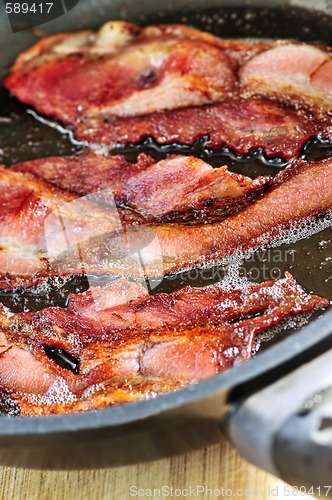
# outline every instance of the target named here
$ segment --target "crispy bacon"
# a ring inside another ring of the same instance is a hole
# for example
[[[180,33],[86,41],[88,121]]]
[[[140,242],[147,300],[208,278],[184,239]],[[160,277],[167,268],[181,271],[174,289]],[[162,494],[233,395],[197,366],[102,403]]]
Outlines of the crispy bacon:
[[[113,146],[139,143],[149,136],[160,144],[176,143],[191,145],[198,139],[208,136],[207,146],[213,148],[231,147],[242,155],[262,147],[268,156],[281,156],[288,159],[298,154],[305,142],[314,136],[331,138],[328,115],[331,107],[331,55],[328,50],[297,42],[283,42],[222,40],[209,34],[183,26],[152,26],[142,29],[124,22],[109,22],[96,33],[89,32],[55,35],[44,39],[19,57],[5,83],[15,96],[44,114],[57,118],[67,125],[73,125],[77,137],[91,143]],[[271,102],[265,98],[273,98],[278,102]]]
[[[150,397],[204,379],[251,358],[254,339],[258,333],[279,324],[284,320],[328,305],[328,301],[306,293],[288,273],[284,279],[227,291],[218,286],[199,289],[188,287],[178,292],[151,296],[139,285],[123,279],[106,285],[102,288],[93,288],[79,296],[72,296],[69,309],[49,308],[37,313],[22,313],[12,314],[3,306],[0,312],[3,331],[3,349],[0,359],[0,386],[18,405],[22,414],[42,414],[64,412],[103,407]],[[52,345],[54,349],[63,349],[78,361],[79,368],[76,373],[60,366],[46,354]],[[23,364],[28,375],[21,374]]]
[[[271,244],[283,235],[287,235],[291,229],[295,229],[305,221],[310,222],[321,215],[325,215],[332,210],[332,177],[331,158],[318,162],[303,163],[299,162],[276,176],[275,183],[265,195],[265,196],[239,213],[223,221],[198,227],[160,226],[155,229],[164,263],[164,271],[176,270],[183,267],[229,256],[238,251],[243,251]]]
[[[71,275],[85,274],[134,276],[147,279],[272,243],[295,227],[331,212],[332,206],[332,179],[331,160],[293,164],[272,181],[267,176],[253,181],[222,168],[214,169],[197,158],[174,156],[156,163],[143,154],[134,165],[121,156],[107,158],[85,153],[77,158],[53,158],[28,162],[9,170],[0,166],[0,288],[10,288],[43,284],[55,278],[68,279]],[[184,26],[163,26],[140,29],[125,22],[106,23],[98,33],[86,32],[48,37],[18,58],[5,84],[19,99],[73,127],[78,138],[110,147],[138,143],[150,137],[160,144],[176,143],[190,145],[203,138],[208,148],[231,148],[244,155],[261,148],[269,156],[295,157],[307,141],[316,136],[332,138],[328,116],[331,108],[331,56],[327,49],[291,42],[226,41]],[[328,306],[328,300],[306,293],[287,272],[285,279],[231,290],[217,286],[198,289],[189,287],[173,293],[150,295],[142,285],[123,278],[70,297],[68,308],[49,307],[39,312],[12,313],[4,306],[0,306],[0,388],[14,403],[22,415],[37,415],[94,409],[147,398],[203,380],[250,358],[256,335],[291,318]],[[225,220],[223,215],[246,207]],[[265,197],[260,196],[262,189],[267,188]]]
[[[75,343],[89,343],[92,337],[97,339],[101,337],[106,338],[119,332],[156,330],[168,328],[174,328],[178,331],[199,326],[217,325],[236,320],[240,318],[264,313],[268,310],[286,304],[290,297],[295,291],[292,301],[298,300],[299,306],[307,295],[303,294],[293,278],[287,273],[287,279],[279,281],[269,281],[262,284],[249,286],[242,289],[226,290],[219,286],[200,288],[186,287],[170,294],[160,293],[151,296],[142,285],[122,279],[109,283],[102,287],[92,287],[87,292],[77,295],[70,294],[70,305],[67,309],[52,308],[36,313],[33,317],[43,322],[44,328],[47,322],[51,327],[42,343],[56,341],[56,335],[52,334],[52,329],[55,324],[67,332],[70,343],[76,338]],[[77,339],[77,318],[81,318],[80,335]],[[73,344],[61,344],[63,348],[73,348]],[[24,314],[23,318],[30,317],[30,313]]]
[[[77,158],[54,158],[23,163],[15,168],[21,172],[0,167],[1,204],[0,227],[0,287],[9,289],[44,283],[54,278],[94,272],[100,273],[99,263],[90,265],[88,254],[103,246],[108,237],[116,233],[124,234],[127,225],[137,224],[150,219],[173,219],[181,216],[188,219],[206,214],[214,208],[213,218],[238,209],[259,194],[270,178],[260,177],[253,181],[246,177],[229,172],[226,167],[214,169],[199,159],[178,156],[155,163],[143,154],[135,165],[128,162],[121,156],[106,158],[96,155],[88,154]],[[33,176],[31,171],[54,183],[78,192],[87,194],[96,189],[97,193],[81,198],[74,194],[57,188]],[[72,265],[67,269],[56,261],[63,252],[70,257]],[[118,212],[113,203],[136,210],[138,216],[128,215],[126,211]],[[103,273],[112,273],[112,264],[102,257],[105,267]],[[108,208],[100,206],[100,202],[109,204]],[[122,235],[122,247],[127,245]],[[148,242],[146,238],[141,241],[143,246]],[[183,198],[179,195],[183,191]]]
[[[29,172],[61,188],[83,195],[89,194],[97,191],[101,192],[99,199],[102,203],[116,203],[118,207],[129,208],[149,220],[198,219],[208,214],[210,218],[220,218],[221,214],[228,214],[240,208],[255,197],[259,196],[262,190],[272,180],[269,176],[253,179],[230,172],[226,166],[215,169],[203,161],[194,157],[173,156],[155,163],[153,159],[141,153],[136,164],[131,164],[121,155],[106,158],[102,156],[90,153],[75,157],[55,157],[31,161],[14,166],[14,170]]]

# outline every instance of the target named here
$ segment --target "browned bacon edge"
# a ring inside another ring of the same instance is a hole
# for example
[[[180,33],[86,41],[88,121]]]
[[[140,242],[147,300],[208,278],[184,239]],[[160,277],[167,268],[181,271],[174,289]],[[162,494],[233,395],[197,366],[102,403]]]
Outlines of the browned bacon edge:
[[[38,415],[100,408],[150,397],[202,380],[250,358],[256,334],[279,324],[285,320],[327,306],[328,300],[306,293],[287,272],[285,279],[227,291],[218,286],[197,289],[189,287],[174,293],[151,296],[139,285],[122,279],[99,288],[93,288],[79,296],[72,296],[69,309],[48,308],[36,313],[9,313],[5,307],[1,307],[1,321],[0,386],[13,406],[23,415]],[[75,371],[67,361],[67,368],[59,366],[50,355],[51,350],[60,349],[76,361]]]
[[[99,199],[101,203],[111,205],[115,204],[119,207],[128,208],[142,216],[144,220],[172,221],[178,219],[196,221],[218,218],[238,210],[260,195],[272,180],[269,176],[259,177],[253,180],[247,177],[230,172],[227,167],[213,168],[202,160],[182,155],[172,156],[157,162],[143,153],[139,156],[136,164],[129,163],[122,155],[107,157],[88,153],[74,157],[54,157],[29,161],[13,166],[12,170],[31,173],[61,188],[83,195],[100,192]]]
[[[177,144],[191,146],[203,138],[205,148],[213,150],[228,148],[241,155],[247,155],[261,149],[267,157],[276,157],[288,159],[298,156],[304,146],[308,141],[317,137],[332,140],[332,135],[327,122],[320,120],[313,120],[310,114],[300,113],[270,100],[258,98],[245,99],[231,99],[216,104],[162,111],[139,116],[109,119],[80,120],[74,127],[76,137],[93,145],[100,144],[110,147],[118,147],[122,145],[138,145],[151,137],[159,145]]]

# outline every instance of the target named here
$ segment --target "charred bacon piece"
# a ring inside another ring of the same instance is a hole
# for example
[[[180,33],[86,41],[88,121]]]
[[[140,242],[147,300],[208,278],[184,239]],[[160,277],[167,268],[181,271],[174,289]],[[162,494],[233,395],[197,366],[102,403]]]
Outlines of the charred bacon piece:
[[[33,106],[41,113],[57,118],[66,125],[73,125],[77,137],[88,142],[114,146],[138,143],[151,136],[160,144],[175,143],[193,145],[198,138],[210,137],[207,146],[213,148],[230,147],[243,154],[262,148],[268,156],[281,156],[288,159],[298,154],[304,144],[313,136],[331,138],[328,115],[331,108],[331,54],[325,49],[303,43],[284,41],[250,41],[222,40],[209,34],[183,26],[152,26],[141,29],[125,22],[109,22],[96,33],[88,31],[74,34],[63,34],[47,37],[19,56],[5,84],[21,101]]]
[[[328,306],[327,300],[306,293],[287,272],[285,279],[227,291],[218,286],[199,289],[188,287],[176,293],[149,296],[142,286],[122,279],[99,288],[93,288],[79,296],[71,296],[70,308],[48,308],[37,313],[9,313],[5,306],[1,307],[2,339],[0,362],[0,386],[18,405],[22,414],[30,415],[77,411],[103,407],[155,396],[204,379],[251,358],[254,339],[257,334],[279,324],[284,320]],[[53,354],[56,350],[67,353],[67,359],[76,360],[75,370],[55,361]],[[50,347],[54,351],[50,357]]]
[[[252,179],[230,172],[226,166],[215,169],[200,159],[177,155],[157,162],[143,154],[139,155],[137,164],[128,163],[123,156],[104,157],[90,153],[75,157],[54,157],[30,161],[14,166],[14,170],[31,173],[61,188],[83,195],[100,192],[99,200],[103,203],[131,209],[148,220],[192,220],[206,215],[217,218],[224,214],[229,214],[238,210],[254,198],[259,196],[262,190],[272,180],[268,176]]]

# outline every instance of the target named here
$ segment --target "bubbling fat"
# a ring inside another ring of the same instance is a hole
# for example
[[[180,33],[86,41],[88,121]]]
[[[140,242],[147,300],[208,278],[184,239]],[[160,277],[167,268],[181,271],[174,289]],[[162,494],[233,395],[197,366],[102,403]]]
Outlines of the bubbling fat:
[[[239,256],[234,256],[234,258],[229,260],[226,269],[226,273],[224,277],[220,282],[219,285],[226,290],[237,289],[245,289],[252,284],[246,276],[241,276],[240,271],[240,267],[243,265],[244,259]]]
[[[37,406],[43,405],[50,406],[59,404],[60,405],[64,405],[77,402],[78,400],[77,396],[71,392],[64,378],[58,377],[54,382],[49,388],[43,395],[39,394],[26,394],[25,398],[30,404],[39,405]]]
[[[329,210],[325,216],[317,220],[313,220],[310,218],[299,223],[292,223],[287,230],[280,230],[279,234],[275,241],[270,245],[273,247],[279,246],[283,244],[292,244],[300,240],[308,238],[327,228],[332,226],[332,210]]]
[[[325,216],[315,220],[309,218],[300,222],[293,222],[287,229],[281,228],[276,235],[270,237],[265,233],[262,237],[262,244],[246,250],[237,250],[232,254],[220,259],[210,260],[198,265],[185,267],[173,275],[175,277],[189,273],[193,270],[204,272],[205,270],[209,270],[214,267],[223,269],[224,274],[223,278],[210,286],[219,285],[227,290],[234,289],[244,289],[253,283],[245,276],[241,276],[240,271],[246,260],[250,259],[256,252],[278,247],[282,245],[289,245],[308,238],[332,226],[332,210],[329,210]],[[264,243],[269,240],[269,243]]]
[[[292,330],[299,329],[306,325],[312,317],[312,313],[307,313],[297,317],[287,319],[283,321],[278,325],[272,327],[266,331],[258,334],[255,339],[253,343],[252,353],[253,357],[261,348],[262,344],[267,343],[273,340],[277,336],[283,332],[287,330]]]

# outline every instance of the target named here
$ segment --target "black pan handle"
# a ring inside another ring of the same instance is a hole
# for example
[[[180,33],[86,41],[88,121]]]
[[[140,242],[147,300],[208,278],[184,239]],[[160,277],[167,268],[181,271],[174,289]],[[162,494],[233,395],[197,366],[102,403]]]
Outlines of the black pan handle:
[[[332,498],[332,349],[323,354],[244,400],[233,407],[229,416],[228,431],[230,438],[242,456],[256,465],[279,477],[285,481],[300,488],[302,493],[306,492],[319,497]]]

